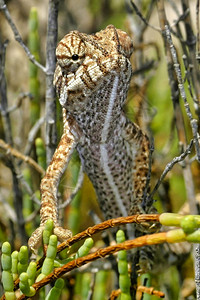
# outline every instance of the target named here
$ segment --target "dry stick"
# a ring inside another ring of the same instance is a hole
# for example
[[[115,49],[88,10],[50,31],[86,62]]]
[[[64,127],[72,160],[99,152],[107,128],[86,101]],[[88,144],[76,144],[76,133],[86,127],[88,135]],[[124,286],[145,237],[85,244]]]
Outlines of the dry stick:
[[[150,24],[147,20],[148,18],[149,20],[150,16],[149,14],[149,18],[144,17],[140,11],[135,3],[131,0],[130,1],[130,2],[135,12],[143,22],[145,25],[155,30],[160,32],[160,28],[157,27]],[[152,2],[153,4],[153,1]],[[153,9],[153,6],[152,7]]]
[[[154,287],[148,287],[142,286],[138,286],[137,291],[138,292],[142,293],[140,294],[146,293],[150,295],[154,295],[158,297],[159,298],[164,298],[165,296],[166,295],[162,292],[154,289]],[[141,297],[140,299],[142,299]]]
[[[23,92],[25,93],[20,93],[16,101],[16,102],[17,103],[12,106],[8,108],[8,113],[10,113],[14,111],[22,105],[22,101],[26,98],[32,99],[32,95],[28,92]]]
[[[183,161],[191,152],[191,150],[193,145],[193,141],[192,139],[189,145],[186,149],[181,155],[174,158],[173,159],[172,161],[167,164],[163,172],[155,186],[149,197],[152,198],[158,189],[160,185],[163,181],[167,174],[174,166],[176,164],[179,162]]]
[[[0,9],[4,14],[13,32],[15,39],[22,47],[26,53],[31,62],[33,63],[41,69],[44,73],[46,72],[46,68],[39,63],[35,58],[33,54],[31,54],[31,53],[27,46],[24,44],[22,39],[17,28],[14,23],[12,19],[8,9],[6,5],[4,0],[0,0]]]
[[[117,290],[113,290],[110,295],[108,300],[113,300],[117,299],[118,295],[119,297],[121,293],[121,290],[119,289]]]
[[[2,118],[3,127],[4,129],[6,142],[10,144],[11,145],[13,144],[13,140],[12,136],[11,125],[10,117],[8,112],[8,108],[7,89],[7,85],[5,75],[5,60],[6,50],[8,43],[8,41],[1,43],[1,39],[0,41],[0,110]]]
[[[34,203],[35,202],[38,206],[39,207],[41,206],[41,202],[37,197],[33,191],[30,186],[24,178],[25,177],[21,174],[18,174],[18,177],[21,183],[25,190],[26,190],[27,194],[29,194],[31,201],[32,199]],[[35,213],[34,211],[33,213]]]
[[[34,289],[37,291],[44,286],[50,283],[54,282],[65,274],[88,263],[98,259],[103,258],[107,256],[115,253],[121,250],[128,250],[139,247],[143,247],[143,246],[159,244],[163,243],[167,241],[167,232],[163,232],[161,233],[157,233],[149,235],[142,236],[134,239],[135,240],[129,240],[122,243],[111,246],[105,247],[107,248],[102,248],[95,252],[87,255],[83,257],[81,257],[70,262],[61,267],[54,269],[54,271],[47,276],[42,280],[38,282],[33,284]],[[24,295],[23,295],[18,298],[18,300],[26,299],[28,298]]]
[[[44,117],[40,117],[42,118],[38,119],[29,132],[26,147],[25,145],[25,149],[24,154],[26,155],[30,155],[32,148],[33,144],[35,141],[35,139],[39,130],[44,122],[45,122],[45,118]]]
[[[184,103],[185,110],[190,122],[194,139],[194,142],[196,150],[197,158],[200,163],[200,149],[198,131],[198,127],[197,120],[193,118],[190,108],[189,103],[188,103],[184,87],[184,83],[182,79],[181,71],[179,62],[178,61],[176,50],[173,44],[169,27],[168,25],[165,25],[165,31],[168,43],[170,48],[173,61],[174,67],[176,74],[177,77],[179,90]]]
[[[59,210],[64,208],[68,206],[70,204],[74,197],[78,192],[82,186],[84,178],[83,167],[84,166],[80,165],[80,171],[79,169],[78,179],[75,187],[72,191],[70,195],[63,203],[58,206],[58,208]]]
[[[57,41],[57,24],[58,10],[59,0],[49,0],[48,17],[47,33],[46,52],[46,101],[45,105],[46,127],[46,151],[47,165],[49,165],[51,159],[56,147],[57,142],[56,123],[56,95],[55,90],[53,84],[53,80],[56,62],[55,53]]]
[[[189,14],[186,14],[184,21],[185,30],[186,34],[186,43],[188,47],[189,53],[189,64],[192,66],[191,71],[191,77],[195,93],[198,101],[200,100],[200,84],[199,79],[200,77],[199,64],[196,57],[196,48],[197,38],[194,33],[192,27],[192,19],[189,7],[189,1],[187,0],[181,0],[182,7],[184,14],[187,10]],[[196,111],[199,117],[200,109],[199,104],[199,102],[198,104],[196,108]]]
[[[200,56],[200,35],[199,28],[200,30],[199,26],[200,28],[199,23],[199,0],[197,0],[196,7],[196,22],[197,38],[197,53],[196,58],[199,62]]]
[[[0,148],[1,148],[7,151],[6,154],[7,155],[11,154],[11,155],[20,159],[27,163],[31,166],[38,172],[42,175],[44,175],[45,171],[39,164],[30,157],[24,155],[20,152],[9,145],[10,144],[5,143],[1,138],[0,141]]]
[[[198,127],[197,120],[193,119],[191,111],[188,103],[187,100],[181,73],[180,65],[178,61],[176,50],[173,44],[170,31],[168,25],[165,25],[165,30],[167,42],[169,47],[172,59],[174,66],[175,73],[177,78],[179,91],[184,103],[185,110],[190,122],[191,127],[193,134],[196,151],[197,158],[200,162],[200,148],[198,138]],[[189,164],[187,168],[183,169],[183,171],[185,183],[187,187],[187,194],[190,207],[190,211],[192,214],[196,214],[197,212],[196,204],[195,200],[195,196],[193,180],[191,170]],[[187,165],[190,162],[188,161],[187,161]]]
[[[158,0],[157,3],[159,20],[162,31],[163,41],[165,49],[168,71],[169,81],[171,89],[171,96],[174,109],[174,113],[177,131],[180,146],[186,148],[187,142],[183,116],[180,106],[179,96],[180,96],[177,77],[174,68],[173,60],[169,45],[167,41],[165,30],[165,25],[168,23],[166,17],[164,5],[164,0]],[[183,173],[186,189],[187,196],[190,206],[191,213],[196,214],[196,204],[194,200],[195,198],[194,187],[191,170],[189,163],[189,159],[186,158],[185,162],[185,166],[183,169]]]
[[[190,110],[189,104],[188,104],[186,96],[182,79],[181,74],[180,66],[178,62],[177,55],[175,48],[172,42],[170,31],[167,25],[165,26],[167,39],[170,47],[176,73],[179,84],[179,87],[182,98],[184,102],[185,109],[188,117],[189,118],[192,130],[195,144],[196,148],[196,152],[198,161],[200,162],[200,147],[198,139],[198,129],[197,120],[192,118],[192,114]],[[199,300],[200,298],[200,246],[198,245],[195,249],[194,257],[195,263],[195,278],[196,286],[197,300]]]
[[[5,63],[5,55],[7,43],[1,44],[1,40],[0,43],[0,104],[2,117],[2,121],[3,125],[5,138],[6,142],[10,144],[11,146],[13,143],[12,132],[11,127],[10,116],[8,112],[7,88],[6,84],[5,71],[4,73]],[[25,244],[27,241],[27,237],[24,225],[24,219],[22,211],[23,203],[23,198],[21,189],[18,178],[17,177],[17,167],[13,158],[11,157],[6,161],[7,165],[10,169],[12,174],[13,199],[13,202],[17,217],[18,221],[18,225],[19,233],[21,240],[22,244]],[[13,235],[12,240],[14,240],[14,236]]]

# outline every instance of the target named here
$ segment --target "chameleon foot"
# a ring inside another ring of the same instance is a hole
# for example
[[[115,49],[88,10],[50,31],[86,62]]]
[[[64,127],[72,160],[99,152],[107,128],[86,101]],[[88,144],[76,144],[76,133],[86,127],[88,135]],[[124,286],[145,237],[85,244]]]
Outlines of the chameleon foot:
[[[28,244],[29,247],[34,254],[37,254],[37,251],[40,246],[41,246],[42,242],[42,238],[43,232],[45,228],[45,225],[40,225],[40,227],[39,227],[34,231],[29,239]],[[67,229],[65,229],[59,226],[54,226],[53,233],[57,236],[59,241],[62,242],[69,239],[72,235],[71,231]]]

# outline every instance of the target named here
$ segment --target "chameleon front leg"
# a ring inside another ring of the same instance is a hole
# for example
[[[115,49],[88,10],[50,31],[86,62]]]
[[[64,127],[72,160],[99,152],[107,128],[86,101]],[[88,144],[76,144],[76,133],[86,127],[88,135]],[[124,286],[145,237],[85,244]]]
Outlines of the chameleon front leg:
[[[54,233],[58,238],[61,241],[68,239],[71,235],[71,231],[63,228],[59,226],[58,217],[57,191],[60,180],[66,168],[70,158],[76,145],[76,139],[72,131],[76,125],[74,119],[66,115],[65,111],[63,108],[64,128],[64,132],[61,139],[59,144],[54,154],[51,162],[47,169],[44,177],[41,182],[40,188],[41,196],[40,223],[40,226],[33,233],[30,238],[28,242],[30,248],[34,253],[38,249],[41,244],[42,240],[42,233],[44,229],[45,224],[48,219],[52,219],[54,224]]]

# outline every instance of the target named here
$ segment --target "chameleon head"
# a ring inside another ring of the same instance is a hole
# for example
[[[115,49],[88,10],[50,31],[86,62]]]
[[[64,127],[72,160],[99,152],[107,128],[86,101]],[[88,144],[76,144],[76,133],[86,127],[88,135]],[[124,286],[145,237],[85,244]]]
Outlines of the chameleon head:
[[[73,108],[73,104],[83,106],[86,98],[88,98],[105,80],[113,71],[116,75],[123,72],[128,77],[130,77],[131,71],[131,65],[129,59],[133,51],[133,45],[129,36],[124,32],[116,28],[112,25],[109,25],[103,30],[93,35],[84,34],[77,31],[73,31],[66,35],[59,43],[56,50],[57,64],[54,77],[54,81],[61,105],[69,110]]]
[[[64,36],[64,37],[59,43],[56,50],[57,64],[62,68],[63,72],[69,73],[71,72],[75,72],[83,62],[83,61],[85,57],[85,47],[84,43],[81,39],[78,32],[74,31],[70,33]]]

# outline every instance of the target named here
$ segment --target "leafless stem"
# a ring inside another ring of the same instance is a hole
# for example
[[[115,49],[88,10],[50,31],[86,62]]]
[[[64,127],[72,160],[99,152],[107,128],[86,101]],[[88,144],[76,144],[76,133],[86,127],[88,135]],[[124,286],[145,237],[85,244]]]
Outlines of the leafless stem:
[[[25,155],[30,155],[33,145],[34,142],[38,132],[41,127],[41,126],[45,121],[45,117],[41,117],[34,125],[31,129],[29,133],[27,143],[25,147],[25,152],[24,150]]]
[[[47,164],[49,164],[51,160],[53,154],[57,143],[56,124],[56,95],[55,90],[53,84],[53,80],[56,61],[55,57],[55,53],[57,41],[57,20],[59,0],[49,0],[48,19],[47,35],[46,52],[46,106],[45,110],[46,118],[46,150]]]
[[[7,151],[7,154],[11,154],[13,156],[22,160],[27,163],[31,166],[41,174],[44,175],[45,172],[43,168],[38,165],[32,158],[24,155],[20,152],[9,145],[10,144],[5,143],[1,138],[0,140],[0,148],[1,148]]]
[[[14,111],[21,106],[22,102],[25,98],[27,98],[31,99],[31,94],[28,92],[24,93],[20,93],[20,94],[17,99],[16,102],[17,103],[12,106],[8,108],[8,113],[10,113]]]
[[[153,26],[146,20],[148,19],[144,17],[135,3],[131,0],[130,1],[130,2],[135,12],[143,22],[145,25],[155,30],[160,32],[160,28]]]
[[[46,68],[39,63],[35,58],[33,54],[31,54],[31,53],[27,46],[24,44],[22,39],[17,28],[12,19],[8,9],[6,5],[4,0],[0,0],[0,9],[4,14],[12,30],[16,41],[21,45],[31,62],[32,62],[38,67],[45,73],[46,72]]]
[[[167,164],[163,172],[155,186],[149,197],[152,198],[158,189],[160,185],[161,184],[168,173],[174,166],[176,164],[179,162],[183,161],[187,156],[188,155],[190,154],[192,146],[193,146],[193,140],[192,140],[189,145],[186,149],[181,155],[174,158],[173,159],[172,161]]]
[[[5,52],[7,43],[1,44],[1,40],[0,43],[0,79],[1,77],[0,84],[0,94],[1,108],[2,120],[6,142],[10,144],[11,145],[13,145],[13,141],[12,134],[10,118],[8,111],[7,90],[5,75],[4,71],[5,65]],[[10,169],[12,174],[13,194],[13,201],[18,221],[18,228],[22,243],[25,244],[27,240],[26,232],[25,230],[24,223],[24,219],[22,211],[22,206],[23,200],[22,193],[19,182],[17,176],[17,166],[16,168],[14,159],[11,158],[7,160],[7,165]]]
[[[74,189],[71,193],[69,197],[61,204],[59,205],[58,209],[62,209],[69,205],[81,187],[83,182],[84,177],[83,168],[81,164],[80,168],[78,178],[76,185]]]
[[[178,85],[181,96],[183,100],[186,113],[190,121],[191,126],[193,134],[195,147],[196,147],[197,159],[200,163],[200,147],[199,142],[198,125],[197,120],[193,118],[189,104],[187,100],[186,94],[185,92],[184,83],[182,79],[181,71],[179,62],[178,61],[176,50],[173,44],[170,31],[168,25],[165,25],[165,30],[168,43],[170,48],[175,70],[178,82]]]

